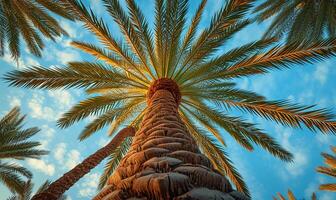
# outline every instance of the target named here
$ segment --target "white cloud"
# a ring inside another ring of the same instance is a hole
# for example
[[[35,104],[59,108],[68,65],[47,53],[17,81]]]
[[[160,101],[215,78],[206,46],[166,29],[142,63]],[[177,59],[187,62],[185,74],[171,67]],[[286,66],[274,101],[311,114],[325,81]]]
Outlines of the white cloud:
[[[102,147],[106,146],[109,142],[109,140],[105,138],[100,138],[98,142],[98,144],[101,148]]]
[[[59,62],[63,64],[66,64],[71,61],[76,61],[80,60],[80,56],[78,52],[71,50],[61,50],[63,51],[58,51],[57,50],[56,55],[58,62]]]
[[[52,108],[47,106],[43,106],[43,103],[45,98],[43,94],[41,93],[34,93],[32,98],[28,103],[28,107],[30,108],[31,112],[30,111],[30,116],[37,119],[43,119],[49,121],[53,121],[57,119],[57,116]]]
[[[315,79],[320,82],[321,86],[322,85],[326,82],[328,76],[329,70],[328,66],[326,65],[318,65],[314,73],[314,79]]]
[[[99,174],[97,173],[93,173],[85,176],[84,179],[83,183],[81,184],[81,188],[84,188],[79,191],[79,196],[84,197],[91,197],[96,193],[96,189],[98,185],[99,179]]]
[[[253,91],[266,96],[270,94],[270,93],[274,87],[274,78],[272,76],[268,75],[269,76],[264,76],[256,77],[256,79],[252,81],[251,82],[252,91]]]
[[[60,163],[62,163],[63,162],[66,149],[66,144],[64,143],[59,143],[56,147],[54,151],[54,158]]]
[[[70,37],[75,38],[77,34],[75,27],[74,28],[73,24],[71,24],[64,20],[62,20],[60,24],[61,24],[62,28],[67,32]]]
[[[65,163],[65,167],[68,167],[66,168],[71,169],[77,165],[80,161],[80,152],[78,150],[72,149],[74,150],[71,150],[67,156],[68,159],[67,160]]]
[[[74,167],[79,163],[80,163],[80,157],[81,155],[79,151],[75,149],[73,149],[69,151],[67,151],[67,145],[64,143],[59,143],[56,147],[54,151],[54,157],[61,166],[62,164],[62,168],[68,170],[72,169]]]
[[[74,101],[72,96],[69,91],[63,90],[51,90],[47,92],[49,93],[48,94],[52,99],[53,97],[54,102],[58,104],[58,106],[57,107],[61,109],[66,109],[70,107]]]
[[[21,58],[17,59],[19,60],[14,60],[10,55],[8,52],[5,52],[4,56],[2,58],[3,62],[4,61],[13,67],[17,69],[22,69],[26,68],[26,66]]]
[[[16,96],[10,96],[9,98],[8,96],[9,102],[9,104],[11,108],[17,106],[21,106],[21,99]]]
[[[291,176],[291,177],[300,175],[304,172],[309,160],[308,159],[307,154],[305,149],[301,147],[299,148],[295,147],[290,143],[290,139],[293,134],[290,129],[286,128],[283,128],[277,125],[275,129],[278,135],[278,138],[280,138],[280,144],[286,149],[293,153],[294,159],[292,163],[287,163],[285,167],[285,171],[279,171],[281,175],[285,180],[289,177],[288,174],[292,175]]]
[[[31,67],[32,66],[38,66],[41,64],[39,62],[35,60],[30,57],[27,57],[25,60],[25,61],[27,65],[27,66]]]
[[[32,159],[27,159],[27,161],[28,165],[37,170],[40,171],[45,174],[49,176],[52,176],[54,174],[55,170],[55,168],[53,164],[49,164],[45,161],[44,160]]]
[[[47,149],[48,147],[48,145],[51,140],[54,136],[55,131],[52,127],[51,129],[48,125],[43,125],[42,127],[41,134],[42,132],[40,141],[41,145],[38,147],[42,149]]]

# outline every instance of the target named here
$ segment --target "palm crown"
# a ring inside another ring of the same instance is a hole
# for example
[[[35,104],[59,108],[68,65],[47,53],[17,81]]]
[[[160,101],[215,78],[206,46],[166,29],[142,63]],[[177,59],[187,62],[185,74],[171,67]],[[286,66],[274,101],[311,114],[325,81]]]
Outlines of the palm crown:
[[[65,9],[65,3],[53,0],[0,0],[0,55],[3,56],[5,49],[5,44],[8,44],[10,52],[13,58],[17,59],[20,55],[20,36],[22,36],[25,41],[30,52],[37,56],[41,56],[41,51],[44,47],[44,43],[38,32],[39,31],[47,38],[53,40],[57,37],[63,34],[66,34],[65,30],[58,24],[57,20],[52,17],[48,12],[49,11],[68,19],[74,19]]]
[[[59,119],[58,126],[65,128],[91,115],[97,115],[96,119],[85,128],[78,138],[82,140],[107,125],[111,124],[109,132],[112,136],[124,123],[137,127],[146,111],[146,101],[153,86],[158,81],[171,81],[176,83],[173,93],[180,94],[179,111],[181,117],[202,150],[210,159],[219,171],[227,175],[240,191],[247,191],[246,186],[224,151],[226,145],[221,132],[223,130],[234,138],[241,146],[250,151],[254,149],[253,144],[259,145],[274,155],[285,161],[292,161],[292,155],[278,144],[274,139],[253,124],[239,117],[229,116],[230,109],[237,108],[243,112],[248,112],[287,126],[298,127],[304,125],[314,131],[320,131],[324,133],[336,133],[336,125],[331,114],[325,109],[313,110],[313,106],[302,106],[284,101],[268,101],[261,95],[235,87],[234,79],[265,73],[273,69],[287,68],[294,64],[308,63],[333,56],[336,51],[336,39],[319,41],[309,45],[304,43],[294,43],[276,47],[274,38],[259,40],[222,53],[218,51],[236,33],[248,25],[250,21],[244,18],[252,5],[252,0],[230,0],[213,17],[208,27],[203,30],[199,30],[200,21],[206,4],[206,0],[200,3],[189,24],[186,18],[188,6],[188,0],[174,1],[155,0],[155,23],[154,30],[150,29],[148,23],[141,10],[133,0],[126,0],[128,12],[124,11],[118,0],[104,0],[105,7],[114,20],[120,27],[124,40],[120,41],[113,37],[106,24],[82,4],[72,0],[69,10],[83,21],[85,25],[99,39],[102,48],[90,43],[74,41],[72,45],[96,57],[98,62],[72,62],[63,68],[46,68],[35,66],[29,69],[8,73],[6,79],[14,86],[49,89],[66,88],[83,88],[92,96],[76,105]]]
[[[26,129],[22,129],[23,123],[25,117],[20,115],[19,107],[14,108],[0,120],[0,181],[4,183],[11,191],[20,194],[24,193],[25,183],[21,176],[31,179],[32,175],[30,171],[23,167],[19,165],[12,162],[4,161],[6,159],[11,159],[22,160],[26,158],[40,158],[40,156],[46,154],[48,152],[35,148],[41,144],[38,142],[26,141],[31,137],[35,135],[40,130],[35,127]]]
[[[254,12],[258,13],[257,18],[259,22],[263,21],[273,16],[275,17],[265,34],[266,38],[268,36],[287,37],[288,42],[309,40],[314,41],[321,39],[327,34],[331,37],[336,37],[336,2],[332,0],[280,0],[276,1],[270,0],[266,0],[256,8]]]

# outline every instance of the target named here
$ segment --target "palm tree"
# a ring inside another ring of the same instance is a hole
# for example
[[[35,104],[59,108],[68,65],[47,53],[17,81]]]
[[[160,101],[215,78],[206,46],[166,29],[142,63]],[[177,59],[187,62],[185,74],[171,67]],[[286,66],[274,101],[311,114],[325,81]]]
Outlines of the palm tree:
[[[7,44],[11,55],[14,59],[18,59],[20,56],[20,37],[22,36],[30,52],[36,56],[41,56],[41,51],[44,47],[44,43],[38,31],[48,38],[54,41],[55,38],[63,34],[66,35],[66,31],[59,25],[58,21],[51,16],[48,11],[68,19],[72,20],[75,18],[65,10],[65,3],[53,0],[0,0],[0,56],[3,56],[5,51],[5,44]]]
[[[304,125],[313,131],[319,131],[323,133],[336,133],[336,123],[326,109],[315,109],[311,106],[303,106],[285,101],[270,101],[256,93],[240,89],[235,87],[234,79],[266,73],[273,69],[289,68],[293,64],[309,63],[333,56],[336,52],[336,39],[321,40],[312,44],[298,43],[276,46],[274,38],[259,40],[222,53],[217,52],[232,36],[251,23],[244,17],[252,6],[252,1],[230,0],[214,15],[208,27],[199,32],[199,25],[207,0],[202,1],[192,18],[189,27],[186,20],[188,0],[173,1],[155,0],[155,25],[152,31],[139,6],[132,0],[126,0],[128,12],[124,11],[118,0],[104,0],[105,7],[122,32],[125,41],[117,40],[111,33],[106,23],[78,1],[71,1],[68,9],[84,23],[86,28],[96,35],[103,47],[75,40],[72,45],[94,56],[98,62],[70,62],[66,67],[48,68],[34,66],[29,69],[17,70],[8,73],[5,78],[13,86],[48,89],[69,88],[82,88],[92,96],[76,105],[58,120],[59,127],[65,128],[89,116],[96,115],[96,119],[86,126],[79,136],[79,140],[84,140],[105,126],[110,125],[109,133],[114,138],[119,138],[116,131],[126,124],[138,129],[130,144],[125,144],[120,148],[121,153],[114,152],[106,167],[101,185],[107,185],[95,199],[114,198],[124,199],[133,197],[190,199],[199,195],[205,199],[232,197],[236,199],[246,198],[240,193],[233,190],[230,183],[224,176],[228,177],[237,190],[249,195],[247,187],[225,152],[226,143],[223,137],[224,133],[232,136],[241,146],[249,151],[254,151],[254,143],[284,161],[292,161],[293,155],[283,148],[270,136],[253,124],[239,117],[229,115],[230,111],[238,109],[287,126],[300,128]],[[129,149],[124,157],[125,149]]]
[[[104,147],[98,150],[72,169],[57,180],[50,184],[48,186],[43,192],[40,192],[33,196],[32,200],[38,200],[36,199],[45,200],[50,200],[57,199],[61,198],[65,191],[66,191],[81,178],[91,171],[90,170],[97,166],[100,162],[111,154],[114,150],[116,146],[119,147],[124,145],[122,144],[130,140],[129,138],[133,137],[135,133],[134,127],[127,127],[122,130]]]
[[[317,172],[336,178],[336,157],[333,155],[332,155],[325,153],[320,154],[324,157],[324,161],[328,166],[329,167],[325,167],[321,166],[316,169]],[[329,191],[336,192],[336,183],[333,183],[329,184],[321,184],[319,188],[321,190],[325,190]],[[336,153],[336,147],[331,147],[331,151],[332,150],[335,155]]]
[[[255,10],[257,21],[261,22],[275,16],[267,31],[265,33],[265,37],[286,37],[288,42],[301,41],[316,41],[322,39],[327,34],[331,37],[336,37],[336,1],[332,0],[280,0],[276,1],[272,0],[266,0],[258,6]]]
[[[28,180],[25,184],[24,186],[24,190],[22,194],[16,194],[6,199],[9,200],[31,200],[32,196],[32,192],[34,185],[31,181],[32,180]],[[49,187],[50,183],[51,182],[47,180],[38,188],[35,194],[35,195],[40,193],[47,189]],[[62,195],[58,200],[66,200],[66,195]]]
[[[288,200],[296,200],[296,198],[291,190],[289,188],[288,193]],[[280,200],[286,200],[286,199],[282,194],[278,193],[277,194]],[[311,197],[311,200],[317,200],[316,194],[314,192]],[[273,196],[273,200],[277,200],[277,198]]]
[[[47,151],[37,149],[35,148],[41,144],[37,142],[28,141],[28,139],[38,133],[39,129],[35,127],[26,129],[23,129],[23,124],[25,117],[20,115],[20,111],[18,107],[15,107],[0,120],[0,181],[4,183],[11,191],[19,194],[23,194],[25,182],[22,178],[23,177],[30,179],[33,177],[30,171],[23,167],[19,165],[12,162],[5,161],[5,159],[9,159],[22,160],[26,158],[37,158],[48,153]]]

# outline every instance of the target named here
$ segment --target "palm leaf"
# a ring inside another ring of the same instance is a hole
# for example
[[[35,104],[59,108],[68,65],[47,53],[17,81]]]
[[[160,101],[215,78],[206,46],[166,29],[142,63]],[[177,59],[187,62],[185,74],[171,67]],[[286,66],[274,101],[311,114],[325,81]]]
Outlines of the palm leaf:
[[[100,190],[105,186],[108,180],[108,179],[112,174],[119,164],[121,160],[127,152],[130,147],[132,142],[132,138],[128,138],[130,137],[126,138],[125,138],[123,142],[117,147],[113,151],[109,157],[107,163],[105,164],[104,171],[100,177],[98,188]]]

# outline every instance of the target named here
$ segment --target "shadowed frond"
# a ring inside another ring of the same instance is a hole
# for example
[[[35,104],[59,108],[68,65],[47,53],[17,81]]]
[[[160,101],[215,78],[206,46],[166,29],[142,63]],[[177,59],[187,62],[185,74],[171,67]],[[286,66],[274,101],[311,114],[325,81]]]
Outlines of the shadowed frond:
[[[24,188],[22,193],[20,194],[15,194],[6,200],[31,200],[33,196],[33,189],[34,185],[31,181],[30,179],[24,183]],[[42,192],[48,188],[50,184],[50,181],[47,180],[41,185],[37,188],[37,190],[34,195]],[[58,200],[65,200],[67,199],[66,195],[62,195]]]
[[[108,179],[110,176],[114,171],[119,164],[119,163],[124,156],[127,152],[130,147],[132,142],[132,138],[125,138],[123,142],[117,147],[115,149],[111,154],[108,159],[107,163],[105,165],[104,172],[101,174],[99,182],[98,189],[100,190],[105,186],[108,181]]]
[[[0,14],[1,18],[0,27],[0,56],[4,56],[5,47],[4,43],[8,43],[9,52],[13,58],[17,60],[21,56],[20,43],[20,37],[22,36],[30,52],[36,56],[41,56],[44,47],[44,43],[38,31],[47,38],[53,40],[62,35],[67,35],[66,31],[61,27],[56,19],[51,16],[51,13],[61,16],[67,19],[74,20],[74,16],[65,11],[66,3],[58,2],[51,0],[22,0],[20,1],[0,1]]]
[[[259,23],[273,17],[271,24],[265,33],[265,37],[272,36],[282,37],[286,38],[288,42],[299,41],[315,41],[321,39],[327,35],[330,37],[336,37],[336,22],[335,18],[336,14],[336,1],[308,1],[302,0],[290,1],[280,0],[276,1],[270,0],[266,0],[255,8],[254,12],[257,13],[256,19]]]
[[[4,116],[0,120],[0,182],[4,183],[8,188],[10,190],[19,194],[23,194],[25,186],[25,183],[23,177],[30,179],[32,178],[32,173],[27,169],[17,164],[9,161],[12,159],[22,160],[28,158],[39,158],[43,155],[47,154],[49,152],[36,148],[41,144],[38,142],[34,142],[27,140],[39,132],[39,129],[36,127],[26,129],[22,129],[24,124],[25,116],[20,114],[20,110],[18,107],[14,107]],[[2,161],[6,158],[6,162]]]

